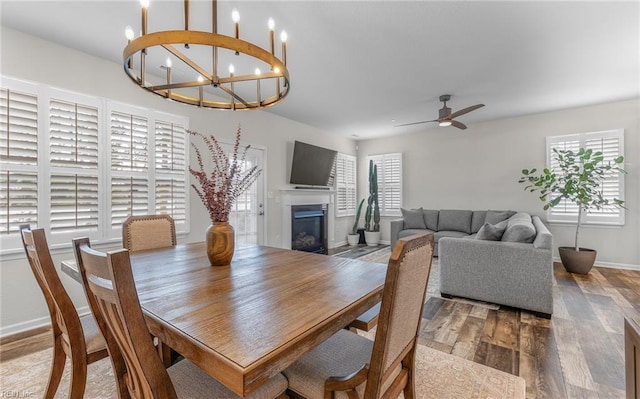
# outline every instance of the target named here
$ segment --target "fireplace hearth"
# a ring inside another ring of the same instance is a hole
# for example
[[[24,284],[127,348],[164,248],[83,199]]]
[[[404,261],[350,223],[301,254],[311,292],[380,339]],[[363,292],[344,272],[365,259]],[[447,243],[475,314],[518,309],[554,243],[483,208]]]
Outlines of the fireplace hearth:
[[[319,204],[315,205],[291,205],[291,249],[308,252],[327,254],[328,245],[327,244],[327,204]]]

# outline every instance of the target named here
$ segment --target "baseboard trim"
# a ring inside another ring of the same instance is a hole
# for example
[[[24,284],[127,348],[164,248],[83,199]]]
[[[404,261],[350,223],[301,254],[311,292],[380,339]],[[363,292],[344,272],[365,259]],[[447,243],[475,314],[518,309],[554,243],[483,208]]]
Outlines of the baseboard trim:
[[[51,320],[49,316],[45,316],[27,321],[0,327],[0,342],[5,342],[5,340],[12,340],[14,335],[20,334],[26,336],[38,334],[44,328],[51,327]],[[91,312],[88,306],[84,306],[77,309],[78,314],[82,316]]]
[[[600,267],[609,268],[622,269],[629,270],[640,271],[640,265],[628,264],[621,263],[607,262],[596,261],[595,265],[593,266]],[[555,262],[562,263],[560,258],[558,257],[553,257],[553,261]]]

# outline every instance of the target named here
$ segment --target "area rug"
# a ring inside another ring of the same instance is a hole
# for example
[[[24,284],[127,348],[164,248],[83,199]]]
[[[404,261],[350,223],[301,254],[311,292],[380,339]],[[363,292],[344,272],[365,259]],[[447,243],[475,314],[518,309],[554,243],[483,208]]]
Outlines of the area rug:
[[[416,359],[416,399],[459,399],[506,398],[525,399],[525,379],[445,353],[419,344]],[[25,398],[42,398],[48,378],[51,356],[51,350],[49,349],[0,363],[0,390],[6,397]],[[87,386],[84,397],[92,399],[113,399],[117,398],[111,365],[108,358],[89,365]],[[66,398],[69,384],[69,361],[67,363],[64,375],[55,398]]]

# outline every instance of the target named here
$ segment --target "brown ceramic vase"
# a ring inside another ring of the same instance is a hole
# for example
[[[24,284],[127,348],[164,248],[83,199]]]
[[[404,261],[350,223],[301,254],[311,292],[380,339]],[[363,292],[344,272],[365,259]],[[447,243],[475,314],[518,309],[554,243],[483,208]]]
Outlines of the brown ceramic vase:
[[[582,274],[588,274],[594,264],[597,253],[595,250],[586,248],[580,248],[577,252],[574,247],[559,247],[559,255],[563,265],[566,270],[571,273]]]
[[[211,265],[214,266],[223,266],[230,265],[234,252],[234,228],[227,222],[216,222],[207,228],[206,235],[206,245],[207,255]]]

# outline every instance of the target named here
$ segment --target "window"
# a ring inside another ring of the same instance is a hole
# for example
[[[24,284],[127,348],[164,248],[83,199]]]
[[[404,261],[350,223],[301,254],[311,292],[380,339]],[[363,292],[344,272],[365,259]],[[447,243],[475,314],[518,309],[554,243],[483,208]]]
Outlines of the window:
[[[624,139],[623,129],[599,132],[547,137],[547,168],[552,169],[558,166],[552,149],[578,151],[581,147],[603,152],[604,162],[611,161],[620,155],[624,156],[623,137]],[[582,223],[599,225],[624,225],[624,209],[613,206],[609,206],[600,210],[592,210],[582,215]],[[559,222],[576,223],[578,215],[578,208],[577,204],[564,200],[559,204],[548,211],[548,222]],[[602,185],[604,197],[610,199],[616,198],[624,200],[624,174],[613,172],[604,178]]]
[[[386,154],[371,156],[366,159],[372,160],[377,167],[378,181],[378,199],[381,216],[400,216],[402,203],[402,153],[395,153],[393,154]]]
[[[357,204],[356,177],[356,159],[354,156],[340,153],[338,153],[336,159],[335,167],[336,171],[336,217],[355,215]]]
[[[97,242],[121,239],[121,224],[129,215],[159,213],[168,213],[175,219],[177,232],[186,232],[188,228],[188,211],[186,131],[188,120],[183,117],[133,107],[104,99],[53,89],[44,85],[32,84],[2,77],[0,89],[0,243],[4,252],[11,252],[21,247],[18,226],[25,223],[47,229],[50,246],[68,246],[72,237],[84,234]]]

